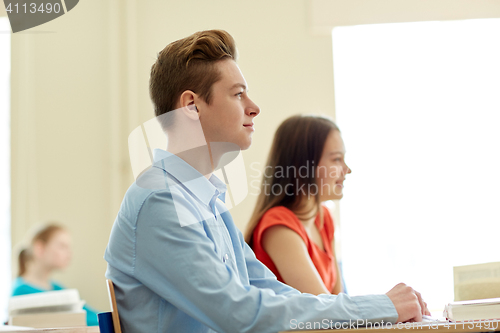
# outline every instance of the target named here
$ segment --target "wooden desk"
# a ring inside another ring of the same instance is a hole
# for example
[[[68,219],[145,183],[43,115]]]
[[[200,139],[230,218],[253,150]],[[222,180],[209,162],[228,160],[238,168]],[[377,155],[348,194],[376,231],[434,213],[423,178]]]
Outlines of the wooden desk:
[[[100,333],[98,326],[82,327],[77,327],[55,328],[41,328],[25,330],[8,330],[8,326],[1,326],[0,332],[3,333],[9,332],[16,333]]]
[[[371,327],[349,328],[327,329],[316,329],[318,326],[307,329],[304,325],[304,330],[283,331],[279,333],[291,332],[324,333],[328,332],[343,333],[462,333],[485,332],[500,332],[500,320],[492,320],[488,321],[469,322],[459,323],[403,323],[384,326],[374,325]],[[303,328],[298,325],[299,330]]]

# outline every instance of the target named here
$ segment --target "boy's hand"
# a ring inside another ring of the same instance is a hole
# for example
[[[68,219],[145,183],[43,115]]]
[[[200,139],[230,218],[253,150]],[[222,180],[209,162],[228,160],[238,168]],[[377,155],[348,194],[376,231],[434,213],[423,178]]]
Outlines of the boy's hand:
[[[398,322],[422,322],[422,315],[431,315],[427,308],[427,304],[423,300],[420,293],[414,290],[410,287],[404,284],[405,283],[400,283],[393,288],[388,292],[386,294],[392,301],[397,311],[398,315]]]

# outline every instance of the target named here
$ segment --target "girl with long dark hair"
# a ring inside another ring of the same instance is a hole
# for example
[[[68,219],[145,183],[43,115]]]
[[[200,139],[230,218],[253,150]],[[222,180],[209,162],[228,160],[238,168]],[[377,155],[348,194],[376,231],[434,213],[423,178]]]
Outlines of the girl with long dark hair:
[[[342,198],[343,180],[351,171],[345,162],[345,147],[338,128],[332,120],[323,116],[298,115],[289,118],[280,125],[276,133],[264,172],[261,188],[257,203],[245,233],[245,239],[253,249],[258,259],[262,262],[276,275],[279,280],[303,292],[315,294],[328,293],[337,294],[343,290],[339,269],[334,250],[334,223],[329,211],[321,202]]]

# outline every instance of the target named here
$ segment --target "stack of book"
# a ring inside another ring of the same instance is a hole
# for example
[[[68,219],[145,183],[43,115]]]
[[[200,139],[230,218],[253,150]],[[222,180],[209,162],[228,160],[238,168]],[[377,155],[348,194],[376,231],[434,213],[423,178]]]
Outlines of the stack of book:
[[[449,303],[445,308],[443,316],[450,320],[455,321],[489,320],[500,319],[500,298],[492,298],[490,299],[486,299],[462,301]]]
[[[462,266],[457,266],[453,268],[454,276],[454,301],[461,301],[483,299],[496,298],[500,298],[500,262],[492,262],[490,263],[486,263]]]
[[[53,291],[24,295],[11,297],[9,301],[9,325],[13,325],[40,328],[47,328],[77,326],[86,326],[86,312],[82,309],[85,302],[81,300],[77,289],[67,289],[65,290]]]

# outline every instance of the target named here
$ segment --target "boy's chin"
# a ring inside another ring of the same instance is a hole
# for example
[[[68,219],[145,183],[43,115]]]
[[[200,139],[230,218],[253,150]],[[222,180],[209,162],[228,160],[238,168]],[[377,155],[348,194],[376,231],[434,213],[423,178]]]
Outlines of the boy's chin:
[[[239,146],[240,150],[246,150],[250,148],[252,143],[252,142],[251,138],[250,140],[244,142],[240,142],[236,144]]]
[[[247,144],[242,146],[240,144],[240,149],[242,150],[246,150],[250,148],[251,146],[251,142]]]

